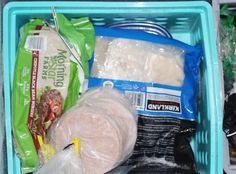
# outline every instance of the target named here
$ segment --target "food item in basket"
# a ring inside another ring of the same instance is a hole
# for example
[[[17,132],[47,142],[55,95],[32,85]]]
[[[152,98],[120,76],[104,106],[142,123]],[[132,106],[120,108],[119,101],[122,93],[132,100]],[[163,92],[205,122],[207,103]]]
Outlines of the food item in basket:
[[[15,68],[13,87],[13,130],[15,145],[15,149],[21,159],[23,173],[33,172],[39,164],[38,152],[43,143],[47,143],[47,133],[54,121],[61,117],[62,113],[75,104],[80,95],[83,90],[84,83],[88,75],[88,62],[92,55],[95,40],[93,26],[86,17],[70,21],[61,14],[56,14],[59,31],[48,25],[46,21],[39,19],[34,19],[24,25],[21,31],[21,38],[19,46]],[[77,55],[73,54],[67,44],[70,43],[74,50],[80,54]],[[73,32],[73,37],[70,36]]]
[[[151,44],[147,42],[142,42],[137,40],[133,40],[117,38],[112,39],[101,37],[97,37],[96,41],[97,45],[95,48],[95,57],[94,64],[92,72],[92,76],[110,79],[116,79],[129,80],[141,82],[153,82],[161,84],[166,84],[174,86],[181,86],[183,82],[184,78],[184,71],[183,67],[184,61],[183,57],[184,51],[175,47],[161,45],[155,44]]]
[[[62,117],[53,127],[51,130],[51,140],[57,151],[64,149],[67,145],[71,143],[74,138],[79,138],[81,143],[80,156],[83,170],[85,174],[101,174],[110,170],[118,165],[130,156],[136,141],[137,133],[137,115],[126,98],[114,89],[106,88],[99,88],[90,90],[81,97],[80,101],[67,112]]]
[[[135,31],[95,27],[96,37],[96,45],[94,55],[94,63],[92,69],[92,73],[89,79],[89,87],[104,86],[108,86],[116,88],[122,91],[129,97],[139,114],[138,123],[138,138],[132,156],[121,166],[121,170],[127,168],[129,173],[164,173],[179,172],[196,173],[194,157],[189,142],[189,137],[195,132],[197,123],[197,100],[199,76],[199,66],[202,54],[201,48],[191,46],[173,39],[150,34],[140,31]],[[190,161],[177,157],[179,156],[186,156]]]

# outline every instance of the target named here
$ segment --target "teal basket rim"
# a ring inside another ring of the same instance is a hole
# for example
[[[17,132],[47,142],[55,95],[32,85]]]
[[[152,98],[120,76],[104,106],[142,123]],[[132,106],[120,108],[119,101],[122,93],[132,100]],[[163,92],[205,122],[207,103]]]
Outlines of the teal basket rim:
[[[218,69],[219,63],[218,57],[216,49],[216,44],[211,44],[216,42],[216,37],[213,31],[209,31],[214,25],[213,21],[212,8],[209,3],[204,1],[174,2],[95,2],[85,2],[63,1],[58,2],[48,1],[36,1],[32,2],[11,2],[7,3],[3,10],[3,47],[4,79],[5,109],[6,121],[5,119],[7,142],[7,146],[8,168],[9,174],[13,174],[15,165],[18,169],[20,166],[20,161],[13,152],[12,143],[13,145],[11,130],[11,118],[8,116],[11,115],[11,105],[10,101],[11,95],[11,91],[10,87],[12,83],[9,76],[10,72],[10,63],[9,57],[12,56],[10,43],[14,42],[14,37],[16,33],[10,33],[9,26],[14,26],[14,22],[16,15],[24,13],[24,7],[33,12],[33,8],[47,8],[47,12],[50,12],[52,6],[58,8],[58,12],[62,12],[69,13],[68,8],[73,9],[89,8],[94,10],[99,9],[99,10],[112,8],[117,9],[121,8],[123,10],[131,9],[148,13],[144,9],[150,10],[151,9],[160,10],[165,8],[166,12],[171,11],[174,13],[184,13],[180,10],[186,9],[189,12],[193,11],[201,14],[201,19],[205,22],[204,33],[208,33],[205,35],[204,42],[208,46],[205,50],[206,57],[211,57],[211,60],[207,60],[207,64],[211,65],[208,69],[213,78],[209,80],[208,84],[210,89],[216,94],[220,91],[220,85],[219,81],[213,79],[218,79],[220,74]],[[218,141],[219,142],[211,142],[211,147],[210,158],[215,159],[210,161],[210,169],[211,173],[218,173],[223,171],[223,132],[220,131],[222,126],[222,121],[223,109],[221,97],[212,95],[214,94],[212,93],[209,100],[212,102],[212,111],[211,115],[215,117],[215,121],[211,123],[211,139]]]

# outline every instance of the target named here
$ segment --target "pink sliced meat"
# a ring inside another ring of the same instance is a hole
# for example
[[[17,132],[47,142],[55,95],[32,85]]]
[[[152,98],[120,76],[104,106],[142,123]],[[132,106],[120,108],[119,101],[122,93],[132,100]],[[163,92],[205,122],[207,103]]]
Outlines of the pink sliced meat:
[[[112,169],[129,157],[134,147],[137,136],[137,115],[129,102],[125,97],[115,90],[106,88],[99,88],[88,91],[75,106],[63,115],[61,119],[54,125],[51,136],[52,141],[58,152],[72,142],[73,138],[81,138],[81,150],[80,155],[83,168],[86,174],[102,174]]]

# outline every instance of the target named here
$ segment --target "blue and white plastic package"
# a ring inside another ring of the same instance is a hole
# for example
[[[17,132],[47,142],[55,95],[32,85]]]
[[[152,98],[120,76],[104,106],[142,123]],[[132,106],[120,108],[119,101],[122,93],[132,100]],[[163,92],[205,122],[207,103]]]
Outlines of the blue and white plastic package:
[[[202,55],[202,51],[200,47],[194,47],[173,39],[155,35],[139,31],[116,29],[98,27],[95,28],[96,34],[96,46],[94,54],[94,60],[91,73],[89,80],[89,88],[100,86],[113,87],[125,93],[136,108],[139,114],[138,129],[138,136],[133,155],[122,166],[130,166],[130,173],[146,171],[146,173],[155,172],[169,172],[173,171],[184,172],[196,172],[194,157],[188,141],[184,140],[194,133],[197,125],[197,104],[199,76],[199,67]],[[189,157],[187,162],[175,156],[181,156],[181,153],[186,156],[186,152]],[[186,146],[187,152],[180,151],[180,143],[181,147]],[[178,141],[185,141],[183,143]]]

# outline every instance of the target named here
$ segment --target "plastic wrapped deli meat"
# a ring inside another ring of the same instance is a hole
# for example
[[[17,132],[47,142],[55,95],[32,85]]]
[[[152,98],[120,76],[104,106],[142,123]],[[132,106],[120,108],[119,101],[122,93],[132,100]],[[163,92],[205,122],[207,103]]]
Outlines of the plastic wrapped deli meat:
[[[133,150],[137,136],[137,115],[128,99],[117,91],[109,88],[96,88],[91,90],[90,90],[84,94],[76,105],[72,107],[69,111],[65,113],[51,129],[51,141],[56,150],[60,151],[70,144],[74,138],[79,138],[81,143],[80,154],[81,161],[83,170],[83,174],[102,174],[114,168],[120,164],[130,156]]]
[[[189,141],[190,136],[195,132],[197,124],[197,100],[199,76],[199,67],[201,60],[202,53],[201,48],[191,46],[179,41],[173,39],[147,33],[140,31],[110,28],[95,27],[96,41],[91,77],[89,79],[89,87],[108,86],[115,88],[121,91],[129,98],[139,114],[138,121],[138,134],[133,154],[128,160],[115,170],[112,174],[127,169],[127,173],[148,173],[196,173],[195,161]],[[183,156],[187,158],[180,158]]]
[[[63,114],[69,108],[76,103],[82,89],[84,81],[88,78],[88,62],[92,55],[95,39],[93,26],[86,17],[70,21],[61,14],[57,14],[58,31],[48,25],[46,21],[39,19],[34,19],[24,25],[21,30],[21,39],[19,45],[14,75],[13,90],[13,132],[15,144],[15,149],[21,160],[23,173],[31,172],[35,170],[39,163],[38,152],[43,143],[47,143],[47,133],[53,122]],[[73,46],[80,55],[74,56],[64,40]],[[73,32],[74,38],[70,37]]]

